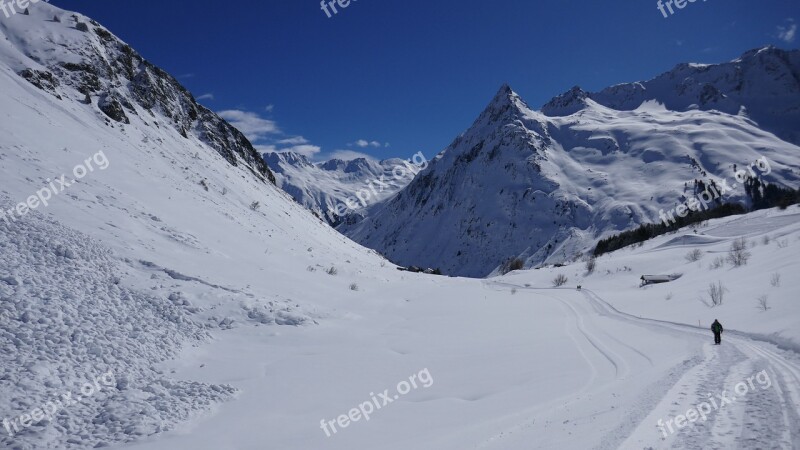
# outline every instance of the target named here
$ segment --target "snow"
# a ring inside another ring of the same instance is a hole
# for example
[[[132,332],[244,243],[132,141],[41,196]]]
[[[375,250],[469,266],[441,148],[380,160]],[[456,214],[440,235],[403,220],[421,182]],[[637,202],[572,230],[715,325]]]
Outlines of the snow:
[[[358,220],[366,213],[365,208],[392,196],[407,185],[426,160],[415,156],[408,160],[394,158],[378,161],[362,157],[349,160],[335,159],[319,162],[313,162],[304,156],[293,152],[271,152],[263,154],[265,161],[275,173],[277,185],[293,197],[296,201],[309,209],[322,219],[335,226],[345,220],[351,221]]]
[[[381,294],[360,299],[330,300],[335,309],[346,308],[347,313],[311,329],[282,332],[269,343],[249,333],[216,342],[202,355],[193,354],[177,364],[179,374],[205,362],[204,382],[237,379],[245,388],[247,400],[226,404],[215,417],[199,426],[129,447],[137,449],[197,448],[262,448],[265,441],[280,448],[531,448],[723,448],[790,447],[797,442],[800,358],[769,341],[798,343],[797,281],[771,288],[766,276],[772,268],[764,259],[792,274],[799,264],[792,248],[800,243],[800,212],[767,212],[711,222],[702,232],[762,229],[747,236],[754,243],[770,235],[771,244],[754,246],[750,263],[743,268],[708,269],[708,254],[698,267],[682,258],[691,247],[662,245],[676,236],[599,258],[597,272],[586,277],[582,264],[518,272],[490,280],[415,277],[404,280],[401,286],[364,284],[363,290]],[[369,422],[356,422],[328,438],[318,423],[333,418],[423,368],[428,368],[434,381],[430,388],[416,390],[373,415]],[[707,393],[720,394],[766,369],[775,388],[757,389],[708,416],[708,420],[664,438],[656,422],[671,419],[707,399]],[[730,292],[724,305],[712,309],[695,299],[720,270]],[[638,288],[639,272],[683,271],[685,276],[671,283]],[[716,317],[726,326],[722,347],[714,347],[708,325]],[[550,286],[555,273],[569,274],[571,284],[583,284],[581,291]],[[772,309],[759,313],[752,294],[769,291]],[[701,248],[707,252],[725,252],[733,236]],[[776,254],[777,240],[787,239],[790,245]],[[759,225],[767,218],[777,219],[772,227]],[[776,330],[774,337],[764,336],[764,330]],[[671,300],[664,299],[664,290],[674,293]],[[627,265],[637,271],[616,270]]]
[[[87,446],[131,439],[169,429],[169,423],[187,418],[210,402],[229,399],[235,389],[229,386],[170,380],[151,368],[151,363],[174,357],[181,345],[197,344],[209,338],[207,327],[192,318],[194,311],[185,304],[169,303],[144,291],[131,290],[120,284],[122,271],[110,253],[86,236],[34,215],[13,224],[0,223],[0,277],[7,285],[0,283],[2,360],[2,411],[28,411],[60,396],[55,393],[79,392],[76,380],[88,381],[102,373],[114,373],[114,390],[106,390],[91,398],[92,403],[82,403],[65,410],[50,423],[40,422],[27,429],[15,425],[7,427],[0,439],[10,449],[24,442],[38,446],[76,444]],[[158,393],[157,398],[148,398],[147,392]],[[86,421],[85,416],[97,419]]]
[[[40,54],[72,61],[76,56],[45,51],[62,38],[79,48],[86,36],[66,25],[68,14],[43,3],[26,15],[3,21],[3,32],[12,40],[2,40],[0,107],[4,122],[0,143],[0,192],[4,212],[64,173],[71,178],[73,168],[101,149],[108,158],[109,168],[92,172],[54,197],[49,206],[7,222],[0,219],[2,250],[2,331],[4,336],[0,406],[4,418],[13,419],[84,383],[88,377],[112,369],[125,388],[95,396],[78,406],[63,409],[54,420],[16,434],[0,433],[0,446],[73,447],[120,444],[172,428],[205,412],[241,389],[224,383],[206,384],[156,369],[154,365],[175,356],[180,351],[215,339],[213,332],[248,327],[305,327],[331,312],[316,302],[337,286],[345,294],[359,272],[386,262],[370,250],[358,246],[321,223],[286,194],[256,178],[244,165],[231,166],[218,152],[191,135],[186,139],[169,127],[157,127],[147,111],[131,116],[130,126],[107,122],[101,112],[78,101],[84,96],[62,84],[61,99],[38,89],[15,73],[26,65],[38,66],[24,55]],[[333,278],[322,270],[337,265],[340,274]],[[65,17],[61,23],[47,21],[55,14]],[[255,200],[264,205],[256,211],[249,207]],[[320,280],[309,289],[309,277]],[[23,42],[14,36],[34,35]],[[48,346],[51,335],[59,340]]]
[[[476,121],[405,188],[395,196],[370,208],[364,221],[339,225],[337,229],[361,244],[376,249],[398,264],[440,268],[445,274],[476,277],[498,274],[500,266],[514,257],[524,261],[526,268],[572,260],[592,247],[596,240],[645,223],[659,223],[662,210],[668,212],[694,197],[693,180],[734,183],[734,167],[743,168],[765,157],[771,169],[757,174],[762,181],[794,188],[800,183],[800,148],[762,129],[749,118],[715,111],[667,109],[662,102],[650,99],[637,103],[635,107],[616,109],[597,102],[577,87],[539,111],[533,111],[509,86],[503,86]],[[747,203],[744,189],[740,186],[724,196],[725,201]],[[437,235],[434,241],[417,237]],[[566,111],[567,115],[553,114],[553,110]]]
[[[67,85],[60,87],[62,100],[33,86],[16,73],[34,62],[23,55],[58,54],[59,46],[14,37],[29,34],[81,40],[80,36],[47,19],[61,11],[41,2],[30,13],[3,22],[0,61],[0,208],[6,210],[101,149],[110,163],[106,170],[95,170],[57,196],[48,205],[0,227],[0,419],[13,420],[67,393],[78,393],[84,383],[110,371],[115,382],[12,436],[0,428],[1,448],[238,449],[288,448],[479,449],[538,448],[789,448],[800,443],[799,291],[797,247],[800,243],[800,213],[796,207],[720,219],[599,258],[596,272],[587,275],[582,263],[515,272],[490,279],[454,278],[402,272],[376,253],[345,238],[242,164],[235,166],[197,137],[153,124],[153,117],[141,110],[126,125],[110,122]],[[774,387],[757,390],[698,424],[663,438],[656,421],[668,419],[765,369]],[[425,369],[433,380],[328,437],[319,421],[332,420]],[[756,245],[746,266],[709,267],[741,235]],[[719,281],[729,290],[723,304],[713,308],[698,300],[710,283]],[[639,289],[638,278],[643,273],[683,273],[676,281]],[[724,324],[723,346],[713,347],[708,326],[715,317]],[[704,251],[699,262],[690,263],[683,256],[695,247]],[[568,285],[554,289],[550,282],[559,273],[569,277]],[[770,157],[796,168],[778,147]],[[756,309],[759,295],[769,295],[768,311]],[[441,234],[416,236],[430,244]],[[782,275],[779,286],[769,284],[774,272]],[[79,58],[67,52],[54,58]]]

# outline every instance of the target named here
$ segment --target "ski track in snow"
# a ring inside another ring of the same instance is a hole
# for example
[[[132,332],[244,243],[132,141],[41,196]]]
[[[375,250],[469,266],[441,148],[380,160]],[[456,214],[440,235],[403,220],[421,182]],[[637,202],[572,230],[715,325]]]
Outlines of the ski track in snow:
[[[585,315],[579,314],[575,307],[565,301],[559,300],[571,314],[575,321],[577,328],[589,344],[604,357],[607,362],[614,368],[614,378],[618,379],[623,376],[628,375],[630,371],[628,364],[620,357],[604,345],[597,338],[595,332],[588,332],[585,323]],[[597,370],[589,357],[585,359],[593,368],[597,373]],[[622,374],[619,372],[622,366]],[[582,354],[586,355],[586,353],[582,351]]]
[[[775,344],[752,339],[732,330],[723,333],[723,344],[717,347],[711,344],[711,332],[697,327],[664,321],[637,317],[619,311],[592,291],[583,288],[582,292],[589,303],[582,304],[554,297],[570,315],[567,330],[593,372],[591,384],[623,379],[630,373],[631,359],[620,355],[628,351],[652,363],[649,357],[634,347],[615,338],[608,328],[598,328],[593,315],[645,327],[652,332],[686,336],[686,340],[703,342],[702,357],[692,359],[692,365],[687,365],[652,410],[642,409],[632,416],[636,427],[622,427],[605,438],[596,448],[652,449],[702,448],[707,449],[781,449],[798,448],[793,444],[800,440],[800,365],[796,354],[778,349]],[[660,418],[665,422],[682,414],[719,393],[735,400],[707,415],[708,421],[697,421],[664,436],[656,423]],[[767,371],[771,385],[765,388],[757,383],[742,396],[731,395],[737,383],[745,382],[763,370]],[[555,292],[569,290],[564,288],[533,288],[505,282],[490,283],[520,289]],[[502,442],[502,437],[526,428],[520,425],[490,439],[491,443]]]
[[[706,400],[708,395],[732,391],[737,383],[745,381],[766,368],[773,374],[770,378],[775,389],[762,390],[758,384],[740,401],[721,407],[716,415],[707,422],[696,421],[695,425],[676,432],[671,437],[675,439],[671,446],[663,447],[663,442],[652,442],[637,448],[708,448],[712,449],[795,448],[792,443],[798,439],[800,400],[797,389],[800,384],[800,366],[795,355],[777,349],[774,344],[755,341],[745,337],[730,337],[731,332],[723,333],[723,345],[716,347],[707,342],[704,346],[705,359],[673,388],[665,399],[670,399],[677,389],[689,404],[686,408],[675,408],[664,420],[671,418]],[[634,319],[629,316],[621,315],[629,320],[638,320],[653,323],[665,328],[699,335],[710,341],[710,332],[695,327],[645,319]],[[607,307],[614,313],[621,314],[593,292],[586,290],[585,295],[593,303]],[[640,425],[646,428],[654,426],[646,421]],[[776,410],[775,404],[782,405],[781,411]],[[634,444],[626,441],[625,446]]]

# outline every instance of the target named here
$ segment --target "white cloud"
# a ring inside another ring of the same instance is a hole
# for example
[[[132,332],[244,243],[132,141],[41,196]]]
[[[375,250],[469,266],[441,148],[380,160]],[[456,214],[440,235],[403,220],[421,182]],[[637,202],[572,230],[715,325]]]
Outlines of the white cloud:
[[[787,25],[784,26],[782,25],[777,26],[777,32],[776,37],[781,40],[787,43],[791,43],[795,40],[797,29],[797,25],[793,18],[786,19]]]
[[[367,154],[351,150],[343,149],[338,149],[340,150],[335,150],[329,154],[325,155],[324,159],[340,159],[346,161],[348,161],[359,158],[365,158],[371,160],[376,160],[375,158]]]
[[[263,153],[272,152],[293,152],[313,159],[323,149],[319,146],[311,144],[304,136],[287,136],[283,134],[275,121],[263,118],[257,113],[239,110],[225,110],[217,113],[245,135],[259,152]]]
[[[247,136],[249,140],[256,141],[264,138],[270,135],[281,133],[275,121],[261,118],[257,114],[245,111],[237,110],[225,110],[217,113],[236,128]]]
[[[197,97],[196,100],[200,101],[201,100],[205,100],[207,99],[214,100],[214,97],[215,98],[213,93],[205,93],[207,94],[203,94]]]
[[[274,108],[274,105],[272,104],[265,106],[265,111],[269,113],[273,112]]]
[[[370,147],[377,148],[384,146],[388,147],[389,145],[388,143],[384,144],[380,142],[374,140],[372,141],[368,141],[364,139],[360,139],[348,145],[352,146],[353,145],[362,148]]]
[[[302,136],[296,136],[294,137],[287,138],[277,141],[278,144],[291,145],[295,145],[306,144],[310,142]]]
[[[260,153],[268,153],[277,151],[277,149],[275,145],[267,144],[263,144],[255,145],[254,143],[254,148]]]

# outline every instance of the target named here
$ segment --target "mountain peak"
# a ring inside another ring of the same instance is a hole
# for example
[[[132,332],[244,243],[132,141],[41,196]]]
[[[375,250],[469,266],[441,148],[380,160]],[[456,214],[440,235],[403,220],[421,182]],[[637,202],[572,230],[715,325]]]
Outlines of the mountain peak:
[[[521,115],[529,108],[516,92],[514,92],[508,84],[504,83],[481,115],[478,119],[476,123],[480,123],[488,119],[489,122],[493,122],[504,116],[517,116]]]
[[[288,151],[280,152],[275,151],[264,153],[263,157],[267,162],[269,164],[273,163],[277,165],[281,163],[289,164],[295,166],[308,166],[312,165],[311,161],[305,156],[296,152]]]
[[[589,93],[585,91],[579,86],[575,86],[568,91],[554,98],[542,107],[541,111],[548,116],[567,116],[583,109],[587,106],[587,99],[589,99]]]
[[[513,94],[514,92],[513,90],[508,83],[503,83],[500,88],[498,92],[498,95],[503,94]]]
[[[745,62],[753,59],[758,57],[787,55],[791,52],[784,50],[772,45],[768,45],[766,46],[752,49],[745,52],[738,58],[731,62]]]
[[[346,166],[346,162],[344,160],[337,158],[333,158],[320,164],[320,169],[328,171],[336,171]]]
[[[492,100],[491,105],[496,105],[500,106],[514,103],[521,100],[518,94],[516,94],[508,84],[504,83],[500,88]]]
[[[347,165],[344,170],[345,173],[361,173],[366,171],[373,170],[378,167],[378,163],[363,157],[359,157],[351,160],[347,162]]]

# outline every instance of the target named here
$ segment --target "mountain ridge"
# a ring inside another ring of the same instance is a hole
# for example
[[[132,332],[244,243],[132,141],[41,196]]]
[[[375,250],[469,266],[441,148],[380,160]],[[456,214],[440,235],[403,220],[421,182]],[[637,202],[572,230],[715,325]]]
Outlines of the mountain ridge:
[[[96,21],[80,14],[65,11],[48,4],[38,4],[25,15],[16,15],[13,20],[0,22],[0,31],[6,38],[0,52],[20,76],[41,90],[60,100],[67,98],[77,100],[101,113],[109,120],[121,126],[129,124],[132,116],[137,116],[148,126],[171,126],[185,138],[193,137],[208,144],[232,165],[243,164],[256,175],[274,184],[275,178],[254,147],[243,134],[215,113],[197,102],[191,93],[167,72],[151,63]],[[25,25],[37,20],[51,22],[46,28]]]
[[[800,133],[792,124],[800,123],[800,50],[783,50],[771,45],[746,51],[740,57],[727,62],[716,64],[682,63],[650,80],[617,84],[595,92],[587,92],[577,86],[545,103],[540,110],[548,116],[570,115],[586,107],[586,101],[591,100],[601,105],[618,110],[633,110],[650,99],[666,105],[669,110],[686,111],[691,109],[716,110],[735,115],[743,112],[763,128],[796,145],[800,143]],[[561,110],[558,105],[566,101],[571,108]]]
[[[800,177],[800,148],[762,128],[721,90],[706,82],[682,81],[676,75],[671,82],[684,87],[675,92],[674,99],[657,97],[646,83],[621,85],[603,90],[605,97],[576,88],[552,99],[539,112],[532,109],[505,83],[470,127],[449,145],[409,185],[387,201],[373,206],[363,221],[336,228],[363,245],[378,250],[399,264],[439,267],[447,274],[482,277],[496,272],[508,259],[522,259],[526,267],[573,260],[586,252],[598,238],[648,222],[658,222],[658,211],[677,207],[698,194],[687,185],[697,178],[707,183],[734,176],[734,165],[744,166],[764,156],[772,162],[774,170],[762,179],[780,185],[795,188]],[[777,96],[770,90],[759,97],[753,88],[743,89],[749,108],[758,110],[759,99]],[[707,65],[703,72],[715,75],[732,67]],[[731,192],[725,200],[748,202],[742,191]],[[612,91],[617,93],[617,102],[627,108],[618,110],[609,106]],[[780,128],[780,121],[773,121],[769,127],[790,136],[790,128]],[[433,243],[421,242],[416,236],[444,236]],[[748,71],[758,79],[769,70],[750,67]],[[692,99],[705,99],[704,108],[692,106]],[[700,65],[678,65],[679,70],[696,70]],[[633,108],[636,98],[628,94],[641,91],[641,102]],[[767,48],[750,56],[783,51]],[[733,113],[712,109],[713,104],[725,106]],[[796,86],[790,83],[787,88],[792,96]],[[785,52],[796,58],[800,52]],[[671,111],[669,104],[681,107]],[[671,78],[663,74],[655,79]]]

